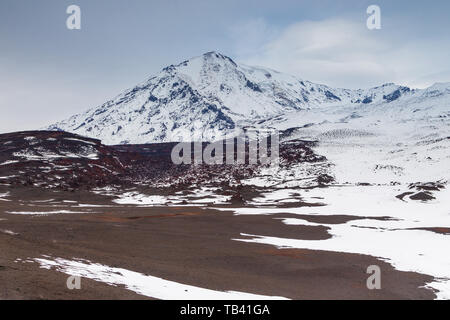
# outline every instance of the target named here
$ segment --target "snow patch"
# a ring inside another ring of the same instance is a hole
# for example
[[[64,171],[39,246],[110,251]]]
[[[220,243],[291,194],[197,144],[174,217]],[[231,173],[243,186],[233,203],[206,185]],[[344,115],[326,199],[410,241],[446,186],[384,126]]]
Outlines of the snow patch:
[[[127,289],[142,295],[158,299],[177,300],[287,300],[286,298],[275,296],[267,296],[241,292],[233,291],[219,291],[191,286],[136,272],[121,268],[115,268],[81,259],[75,260],[69,260],[61,258],[50,259],[48,258],[37,258],[33,260],[40,264],[41,268],[50,270],[54,269],[72,276],[76,276],[83,277],[115,286],[123,286]]]
[[[436,200],[429,202],[412,201],[406,202],[394,197],[403,191],[401,186],[355,186],[350,187],[318,188],[303,192],[302,196],[309,199],[323,198],[328,205],[317,207],[283,208],[240,208],[234,209],[236,214],[269,214],[286,213],[308,215],[348,215],[360,217],[375,217],[380,219],[366,219],[354,220],[340,224],[312,223],[303,219],[291,218],[282,220],[284,224],[297,225],[324,225],[328,227],[332,238],[325,240],[302,240],[265,236],[241,234],[245,239],[233,239],[240,241],[274,245],[281,248],[295,248],[364,254],[374,256],[390,263],[398,270],[416,272],[433,276],[437,280],[427,285],[439,291],[438,298],[450,297],[450,255],[446,254],[446,250],[450,245],[450,235],[439,232],[439,228],[450,229],[450,189],[444,189],[435,193]]]
[[[94,212],[77,211],[63,210],[58,210],[54,211],[39,212],[35,211],[7,211],[5,212],[9,214],[24,215],[40,215],[40,216],[56,214],[73,214],[92,213],[96,213]]]

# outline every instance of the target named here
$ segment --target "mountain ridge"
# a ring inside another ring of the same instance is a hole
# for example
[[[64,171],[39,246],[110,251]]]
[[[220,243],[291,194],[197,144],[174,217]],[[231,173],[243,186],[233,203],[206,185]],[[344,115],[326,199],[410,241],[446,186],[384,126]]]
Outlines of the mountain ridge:
[[[302,110],[313,110],[320,107],[363,105],[390,103],[402,98],[412,97],[420,93],[435,96],[450,91],[445,85],[436,85],[426,89],[420,90],[389,83],[372,88],[355,90],[329,87],[263,67],[252,67],[237,63],[227,56],[213,51],[204,54],[164,68],[159,73],[148,78],[136,86],[125,91],[98,107],[93,108],[45,128],[50,130],[67,131],[102,140],[105,144],[126,144],[201,140],[208,141],[220,139],[226,134],[232,134],[244,126],[260,126],[279,116]]]

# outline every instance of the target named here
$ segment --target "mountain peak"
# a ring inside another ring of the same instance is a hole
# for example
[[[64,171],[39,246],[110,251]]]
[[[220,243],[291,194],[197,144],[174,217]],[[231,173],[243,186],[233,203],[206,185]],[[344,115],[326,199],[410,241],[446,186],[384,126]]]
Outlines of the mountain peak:
[[[225,57],[225,56],[218,52],[213,50],[214,51],[210,51],[203,54],[202,56],[207,57],[212,57],[221,58]]]
[[[217,59],[232,60],[231,58],[219,52],[215,51],[211,51],[207,52],[202,55],[204,58],[211,59]]]
[[[237,67],[237,64],[229,57],[216,51],[210,51],[205,53],[200,56],[197,56],[184,61],[177,66],[185,66],[186,64],[200,62],[201,60],[201,64],[221,64],[225,63],[226,64],[230,63],[233,67]]]
[[[126,91],[102,105],[48,127],[51,130],[63,130],[102,140],[105,144],[119,144],[159,142],[204,140],[215,140],[233,132],[240,126],[265,126],[271,121],[289,113],[308,109],[346,105],[382,104],[396,101],[397,102],[416,93],[405,87],[389,84],[369,89],[351,90],[334,88],[302,80],[296,77],[261,67],[253,67],[235,63],[232,59],[216,51],[210,51],[201,55],[167,67],[141,84]],[[442,92],[428,92],[427,96],[434,96]]]

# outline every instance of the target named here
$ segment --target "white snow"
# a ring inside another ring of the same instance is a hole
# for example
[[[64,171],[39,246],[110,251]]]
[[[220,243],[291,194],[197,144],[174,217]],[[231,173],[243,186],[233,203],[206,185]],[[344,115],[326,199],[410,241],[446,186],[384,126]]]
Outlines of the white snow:
[[[6,161],[2,163],[0,163],[0,167],[1,166],[12,164],[20,162],[17,160],[9,160],[7,161]]]
[[[4,199],[4,198],[9,196],[11,194],[8,192],[4,193],[0,193],[0,201],[12,201],[8,199]]]
[[[118,195],[118,199],[113,200],[114,203],[125,205],[154,206],[171,204],[176,205],[180,204],[184,201],[190,204],[196,205],[197,204],[226,204],[231,198],[231,196],[220,195],[216,193],[216,188],[201,187],[203,188],[193,189],[189,194],[183,196],[179,195],[169,195],[165,196],[161,195],[146,195],[136,191],[132,191],[121,194]]]
[[[22,158],[23,160],[34,161],[45,161],[54,159],[65,158],[85,158],[93,160],[98,160],[99,158],[97,151],[91,146],[82,147],[79,153],[75,153],[68,151],[62,151],[59,153],[55,153],[51,151],[45,150],[42,148],[38,148],[35,150],[26,150],[18,152],[13,153],[14,157]]]
[[[116,199],[112,201],[118,204],[126,204],[147,205],[163,205],[167,203],[168,201],[167,197],[158,195],[146,195],[135,192],[129,192],[122,194],[119,199]]]
[[[81,207],[79,208],[84,207],[107,207],[111,208],[109,207],[114,207],[114,205],[102,205],[86,204],[79,204],[81,203],[78,204],[74,207]]]
[[[42,203],[51,202],[55,200],[53,199],[50,199],[46,200],[34,200],[29,202],[38,203]]]
[[[5,234],[14,236],[19,234],[17,233],[16,233],[10,230],[4,229],[0,229],[0,233],[1,232]]]
[[[5,212],[9,214],[26,215],[42,215],[61,214],[72,214],[91,213],[95,213],[93,212],[78,211],[62,210],[57,210],[53,211],[47,211],[43,212],[33,211],[7,211]]]
[[[4,180],[2,179],[8,179],[13,178],[18,176],[14,175],[11,175],[9,176],[4,176],[0,177],[0,179]]]
[[[84,140],[75,138],[64,138],[64,140],[74,141],[81,142],[92,145],[96,145],[96,143],[89,141]]]
[[[450,228],[450,188],[434,193],[437,199],[427,203],[410,201],[402,201],[394,197],[404,191],[400,186],[354,186],[352,187],[335,187],[303,191],[302,196],[313,203],[318,198],[329,205],[317,207],[283,208],[242,208],[234,209],[237,214],[267,214],[285,213],[315,215],[350,215],[360,217],[373,217],[377,218],[391,217],[387,220],[362,219],[340,224],[311,223],[303,219],[292,218],[282,219],[284,223],[292,225],[324,225],[328,227],[332,238],[325,240],[302,240],[264,236],[242,234],[245,238],[236,240],[248,242],[263,243],[285,248],[296,248],[365,254],[377,257],[392,264],[398,270],[422,273],[435,277],[436,281],[427,285],[440,291],[439,298],[445,297],[450,299],[450,255],[446,254],[447,249],[450,245],[450,235],[442,234],[426,230],[417,230],[424,228]]]
[[[33,260],[38,262],[41,268],[48,269],[54,269],[72,276],[77,276],[94,280],[116,286],[123,286],[127,289],[142,295],[158,299],[179,300],[286,300],[286,298],[274,296],[267,296],[234,291],[219,291],[182,284],[157,277],[151,276],[121,268],[115,268],[81,259],[73,260],[69,260],[61,258],[37,258]]]
[[[253,198],[248,204],[255,205],[274,205],[280,203],[295,202],[301,200],[298,196],[300,190],[292,189],[276,189],[275,191],[262,193],[260,197]]]

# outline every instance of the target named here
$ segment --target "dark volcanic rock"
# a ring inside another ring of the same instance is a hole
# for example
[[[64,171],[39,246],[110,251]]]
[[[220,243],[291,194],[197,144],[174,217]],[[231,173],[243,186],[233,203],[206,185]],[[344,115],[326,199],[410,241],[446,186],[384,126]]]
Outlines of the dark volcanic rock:
[[[414,200],[427,201],[435,199],[435,197],[429,192],[419,192],[415,194],[410,196],[410,199]]]
[[[109,147],[102,145],[101,141],[63,132],[41,131],[27,131],[0,135],[0,183],[13,185],[22,185],[68,189],[89,188],[108,185],[120,182],[122,176],[126,174],[127,169],[120,160],[120,153]]]
[[[260,164],[249,164],[247,152],[246,164],[239,165],[219,164],[214,165],[202,164],[190,164],[174,165],[171,159],[171,152],[176,143],[158,143],[152,144],[107,146],[96,140],[65,132],[43,131],[27,131],[0,135],[0,184],[13,186],[33,186],[43,188],[56,188],[64,190],[89,189],[108,186],[127,187],[135,185],[148,186],[177,187],[182,188],[188,186],[210,184],[229,189],[231,184],[253,176],[257,173]],[[280,144],[280,166],[286,167],[303,162],[315,163],[327,160],[322,156],[315,154],[312,149],[316,142],[295,140]],[[329,183],[334,179],[324,174],[316,179],[320,185]],[[240,196],[237,192],[232,198],[239,202]],[[190,156],[193,160],[193,146]],[[208,144],[203,143],[203,149]],[[235,146],[235,158],[237,150]]]

